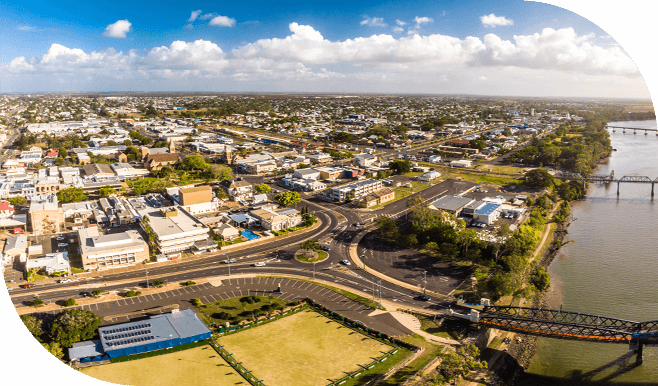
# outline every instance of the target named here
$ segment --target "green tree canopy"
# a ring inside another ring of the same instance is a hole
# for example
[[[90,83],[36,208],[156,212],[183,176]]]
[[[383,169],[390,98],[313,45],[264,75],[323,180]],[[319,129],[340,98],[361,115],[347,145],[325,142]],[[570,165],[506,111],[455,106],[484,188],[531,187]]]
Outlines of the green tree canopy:
[[[77,202],[83,201],[88,199],[88,194],[83,188],[72,187],[70,188],[63,189],[56,193],[59,203]]]
[[[113,194],[116,194],[117,192],[116,190],[109,186],[104,186],[106,187],[102,187],[99,189],[99,193],[100,197],[108,197]]]
[[[27,200],[26,198],[21,196],[16,196],[18,197],[7,198],[8,203],[9,202],[13,205],[21,205],[25,204]]]
[[[296,204],[302,201],[302,197],[301,196],[298,192],[292,191],[288,191],[277,194],[274,198],[279,202],[280,205],[284,206],[288,206]]]
[[[525,178],[526,176],[526,184],[533,187],[540,188],[547,188],[553,186],[553,177],[547,170],[542,168],[538,168],[530,171],[526,173]]]
[[[258,193],[265,194],[269,193],[271,191],[271,187],[269,185],[262,183],[263,184],[258,184],[254,186],[254,188]]]
[[[98,327],[101,323],[102,319],[91,311],[79,309],[68,309],[61,312],[55,316],[51,326],[50,336],[53,342],[59,343],[62,347],[71,347],[73,343],[85,340],[91,339],[96,336]]]
[[[64,304],[65,304],[66,307],[74,306],[76,304],[76,300],[74,298],[70,298],[66,300]]]
[[[60,344],[56,342],[51,342],[47,343],[42,343],[42,346],[52,355],[59,359],[63,358],[64,357],[64,353]]]
[[[396,174],[402,174],[407,173],[411,171],[412,163],[408,160],[395,160],[390,162],[388,166],[393,173]]]
[[[201,170],[208,169],[209,165],[204,158],[200,155],[188,155],[180,162],[180,167],[185,170]]]
[[[208,177],[214,180],[224,180],[233,178],[232,170],[229,166],[223,165],[208,165],[207,170],[206,168],[206,173]]]
[[[21,315],[20,317],[22,322],[37,341],[41,342],[43,341],[42,337],[43,333],[42,326],[42,321],[31,315]]]

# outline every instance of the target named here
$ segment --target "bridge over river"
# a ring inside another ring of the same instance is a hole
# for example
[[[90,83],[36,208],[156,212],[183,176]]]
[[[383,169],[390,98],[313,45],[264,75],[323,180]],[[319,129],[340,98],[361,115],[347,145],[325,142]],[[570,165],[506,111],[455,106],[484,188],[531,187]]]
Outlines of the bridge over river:
[[[619,129],[621,129],[624,134],[628,131],[633,130],[633,134],[637,134],[637,130],[644,131],[644,135],[648,135],[648,132],[651,131],[656,132],[657,137],[658,135],[658,129],[654,128],[638,128],[630,127],[616,126],[606,125],[605,129],[610,129],[613,133],[617,131]]]
[[[637,322],[596,315],[548,309],[505,306],[477,305],[481,310],[471,309],[469,314],[460,313],[449,309],[445,316],[449,317],[468,320],[473,323],[497,329],[530,335],[562,339],[609,343],[628,344],[630,350],[637,352],[637,362],[641,363],[643,359],[643,346],[658,346],[658,321]]]
[[[564,180],[575,180],[579,181],[605,184],[612,183],[617,183],[617,196],[620,192],[619,188],[621,183],[640,183],[651,184],[651,196],[654,197],[654,187],[657,182],[658,184],[658,178],[652,179],[647,176],[638,176],[634,175],[624,176],[620,178],[616,178],[613,170],[610,175],[593,175],[585,177],[577,173],[561,173],[555,176],[556,178]]]

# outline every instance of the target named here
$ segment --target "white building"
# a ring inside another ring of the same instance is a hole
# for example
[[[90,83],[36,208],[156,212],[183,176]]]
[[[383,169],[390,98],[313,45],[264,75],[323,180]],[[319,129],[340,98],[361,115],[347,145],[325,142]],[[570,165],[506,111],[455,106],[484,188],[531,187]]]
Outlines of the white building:
[[[366,179],[361,181],[356,182],[341,186],[326,190],[324,196],[335,201],[345,201],[349,198],[354,200],[358,200],[370,194],[382,189],[382,180]]]
[[[453,167],[464,167],[464,168],[468,167],[472,167],[472,161],[470,160],[455,160],[450,162],[450,166]]]

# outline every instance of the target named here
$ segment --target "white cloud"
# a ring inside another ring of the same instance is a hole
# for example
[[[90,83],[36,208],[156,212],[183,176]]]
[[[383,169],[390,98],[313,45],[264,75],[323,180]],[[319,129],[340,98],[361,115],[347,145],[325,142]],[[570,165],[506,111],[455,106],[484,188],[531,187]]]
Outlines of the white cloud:
[[[486,76],[482,76],[478,77],[478,79],[484,81],[488,79]]]
[[[114,23],[107,26],[102,36],[108,37],[115,38],[126,38],[127,34],[130,30],[132,24],[127,20],[119,20]]]
[[[35,28],[31,26],[20,26],[19,28],[18,26],[18,30],[23,31],[27,31],[32,30]]]
[[[208,20],[213,18],[219,15],[216,13],[206,13],[208,14],[204,14],[198,17],[199,20]]]
[[[406,22],[400,20],[396,20],[396,24],[399,26],[403,26],[407,24]]]
[[[420,17],[416,16],[414,19],[416,26],[420,26],[422,24],[429,23],[433,22],[433,19],[428,17]]]
[[[570,79],[575,76],[585,79],[602,79],[588,82],[597,84],[586,87],[602,87],[612,79],[617,82],[625,76],[624,85],[642,81],[633,63],[621,48],[595,45],[593,35],[578,35],[570,28],[558,30],[544,29],[541,33],[514,36],[512,40],[505,40],[494,34],[488,34],[482,38],[474,37],[459,38],[440,34],[401,36],[382,34],[330,42],[311,26],[291,23],[289,35],[284,38],[261,39],[226,52],[213,42],[201,40],[191,42],[177,41],[147,50],[117,51],[112,48],[88,52],[54,43],[43,56],[27,59],[22,56],[0,65],[0,71],[17,84],[28,84],[20,80],[24,74],[38,88],[44,84],[61,85],[87,84],[82,79],[92,79],[100,85],[107,85],[120,79],[133,85],[152,80],[155,88],[172,85],[185,89],[193,82],[225,88],[225,81],[251,82],[263,91],[275,83],[285,90],[304,87],[305,82],[327,81],[325,90],[340,90],[369,91],[373,80],[387,79],[374,91],[403,90],[407,87],[414,92],[432,92],[426,85],[439,81],[454,92],[471,92],[469,84],[489,84],[494,92],[500,87],[528,90],[539,87],[540,80],[550,86],[551,78]],[[486,83],[476,81],[483,75],[482,68],[486,68]],[[156,83],[165,78],[167,83]]]
[[[393,30],[393,32],[398,33],[400,33],[404,31],[404,29],[400,27],[394,27]]]
[[[184,28],[188,30],[190,30],[194,29],[194,25],[190,23],[184,26]]]
[[[197,11],[192,11],[191,14],[190,18],[186,21],[190,22],[193,22],[201,15],[202,11],[203,10],[195,10]]]
[[[483,26],[487,27],[506,26],[513,25],[513,21],[502,16],[497,16],[492,13],[492,14],[479,17]]]
[[[377,26],[381,27],[385,27],[388,25],[385,23],[383,18],[372,17],[374,18],[365,17],[367,18],[360,22],[360,25]]]
[[[236,21],[235,19],[227,17],[228,16],[217,16],[210,20],[208,24],[212,26],[232,27],[235,25]]]

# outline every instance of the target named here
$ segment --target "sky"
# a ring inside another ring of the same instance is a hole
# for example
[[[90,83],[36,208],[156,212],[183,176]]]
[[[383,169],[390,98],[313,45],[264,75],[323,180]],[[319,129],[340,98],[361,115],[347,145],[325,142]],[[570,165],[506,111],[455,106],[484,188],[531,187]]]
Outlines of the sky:
[[[473,94],[519,96],[556,96],[649,98],[648,90],[634,63],[613,37],[583,17],[556,6],[524,1],[331,1],[228,2],[202,1],[172,2],[102,1],[34,0],[27,2],[0,1],[0,92],[85,91],[212,91]]]

